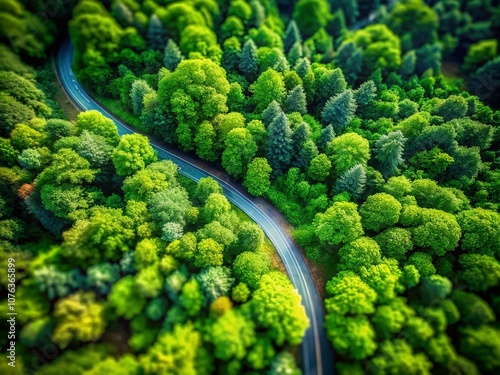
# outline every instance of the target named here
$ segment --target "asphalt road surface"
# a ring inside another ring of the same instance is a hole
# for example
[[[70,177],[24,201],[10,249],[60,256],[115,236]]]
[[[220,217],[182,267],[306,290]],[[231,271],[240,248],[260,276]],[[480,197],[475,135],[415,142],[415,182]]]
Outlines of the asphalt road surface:
[[[305,375],[329,375],[334,373],[334,354],[323,327],[324,316],[322,308],[322,302],[315,287],[311,274],[297,245],[286,228],[286,222],[282,215],[269,203],[261,199],[250,196],[239,184],[235,182],[225,173],[205,162],[190,155],[185,154],[152,137],[149,137],[152,147],[157,151],[159,158],[171,160],[179,166],[180,173],[195,181],[199,181],[200,178],[209,176],[215,179],[222,187],[227,199],[241,209],[258,224],[259,224],[276,248],[285,266],[291,281],[302,297],[302,301],[311,325],[306,332],[301,348],[302,354],[302,370]],[[101,106],[89,96],[78,82],[72,71],[73,47],[69,41],[63,44],[58,53],[56,60],[57,72],[62,85],[70,99],[82,110],[97,110],[115,122],[120,135],[129,134],[139,132],[130,126],[122,122]]]

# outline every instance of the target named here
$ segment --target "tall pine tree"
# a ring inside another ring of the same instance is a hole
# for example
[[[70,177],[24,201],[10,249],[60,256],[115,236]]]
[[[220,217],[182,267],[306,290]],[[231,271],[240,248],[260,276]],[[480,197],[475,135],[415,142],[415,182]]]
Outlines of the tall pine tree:
[[[345,79],[341,69],[337,68],[332,70],[320,69],[321,74],[317,74],[316,77],[317,85],[320,89],[316,91],[315,96],[315,104],[317,108],[322,108],[330,97],[341,94],[347,87],[347,83]]]
[[[339,67],[342,71],[346,80],[351,86],[354,85],[358,78],[358,76],[362,69],[363,53],[362,49],[356,45],[353,41],[349,41],[351,42],[342,43],[338,51],[334,60],[335,66]]]
[[[400,72],[401,76],[405,79],[409,78],[414,72],[416,67],[416,63],[417,59],[415,50],[410,50],[403,56],[400,68]]]
[[[344,39],[341,37],[344,37],[347,32],[345,16],[343,11],[344,10],[340,9],[333,13],[333,17],[328,26],[327,30],[331,36],[332,35],[335,39],[335,40],[339,40]]]
[[[299,59],[301,59],[304,55],[302,44],[299,42],[295,42],[289,51],[287,55],[288,63],[289,61],[290,66],[294,67]]]
[[[380,165],[380,170],[386,179],[390,177],[396,172],[398,166],[404,163],[403,155],[406,139],[401,131],[397,130],[381,137],[376,141],[375,146],[376,159]]]
[[[269,126],[278,115],[283,112],[279,104],[278,104],[274,99],[262,113],[261,117],[262,121],[266,128],[270,127]]]
[[[371,79],[370,81],[364,82],[358,89],[354,91],[354,97],[357,105],[360,106],[365,106],[371,102],[376,96],[377,88],[375,84]]]
[[[344,92],[333,97],[328,100],[322,112],[322,120],[327,124],[332,124],[334,130],[338,133],[344,130],[345,128],[354,116],[357,106],[353,94],[351,90],[345,90]]]
[[[147,43],[149,48],[157,50],[161,50],[165,47],[168,37],[165,29],[162,23],[156,14],[153,14],[150,18],[146,37]]]
[[[323,129],[320,134],[320,136],[317,141],[317,145],[320,152],[324,153],[329,143],[334,140],[336,134],[335,133],[333,129],[332,125],[329,125]]]
[[[239,69],[243,72],[246,78],[251,82],[253,82],[257,76],[259,69],[257,58],[257,47],[252,39],[248,39],[245,43],[242,50],[240,57]]]
[[[295,70],[300,77],[303,78],[306,76],[309,71],[310,71],[311,67],[309,60],[305,57],[301,59],[296,63]]]
[[[364,166],[360,164],[358,164],[345,171],[337,181],[334,187],[334,195],[345,191],[348,192],[351,197],[358,199],[363,193],[365,187],[366,181],[366,172]]]
[[[363,83],[358,89],[354,91],[354,98],[356,102],[357,106],[356,113],[366,116],[370,117],[370,113],[367,113],[371,110],[372,106],[369,105],[373,100],[376,97],[377,87],[373,80],[368,81]]]
[[[301,84],[292,89],[289,93],[285,99],[283,103],[283,110],[287,113],[298,112],[301,114],[307,114],[307,107],[306,96]]]
[[[279,55],[272,67],[272,68],[278,72],[284,73],[284,72],[288,71],[290,66],[289,65],[288,61],[284,55],[282,54]]]
[[[356,20],[359,15],[358,6],[358,0],[337,0],[332,3],[332,11],[336,11],[342,9],[345,16],[349,25],[352,25]]]
[[[293,152],[293,147],[291,139],[292,133],[289,122],[285,114],[281,111],[275,118],[269,127],[269,138],[267,150],[267,159],[273,171],[271,176],[276,177],[282,174],[290,165]]]
[[[308,124],[304,122],[300,123],[293,132],[291,140],[292,141],[293,153],[295,159],[296,157],[302,148],[304,143],[309,139],[310,139],[310,129]]]
[[[289,23],[285,32],[284,41],[284,46],[285,52],[288,52],[297,41],[300,44],[302,42],[302,38],[299,30],[295,21],[296,20],[291,20]]]
[[[164,64],[167,69],[171,71],[174,71],[178,65],[183,59],[183,57],[179,48],[175,42],[171,39],[169,39],[164,52]]]
[[[319,155],[318,149],[316,145],[312,139],[308,139],[303,143],[302,147],[299,152],[295,159],[294,166],[299,167],[302,171],[306,171],[310,164],[313,159]]]

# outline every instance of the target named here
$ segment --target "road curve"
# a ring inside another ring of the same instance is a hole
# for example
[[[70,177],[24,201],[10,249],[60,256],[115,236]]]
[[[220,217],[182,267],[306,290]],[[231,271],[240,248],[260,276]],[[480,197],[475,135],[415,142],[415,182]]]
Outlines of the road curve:
[[[157,151],[159,158],[171,160],[179,166],[180,173],[195,181],[208,176],[214,178],[221,186],[227,199],[241,209],[258,224],[259,224],[276,248],[285,266],[291,281],[301,296],[310,324],[301,346],[302,356],[302,367],[304,375],[329,375],[334,373],[334,352],[323,328],[324,315],[322,308],[322,301],[319,296],[309,270],[296,243],[283,225],[286,221],[276,208],[262,199],[250,196],[239,184],[234,182],[226,173],[201,160],[172,148],[156,138],[148,136],[152,147]],[[140,132],[119,120],[89,96],[78,82],[71,69],[74,49],[68,40],[59,49],[56,59],[56,70],[60,81],[69,98],[82,110],[97,110],[115,122],[120,136]]]

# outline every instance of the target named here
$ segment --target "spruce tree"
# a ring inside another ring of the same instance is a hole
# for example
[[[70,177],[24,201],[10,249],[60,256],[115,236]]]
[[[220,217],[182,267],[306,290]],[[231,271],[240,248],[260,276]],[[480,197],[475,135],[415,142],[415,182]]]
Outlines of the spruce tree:
[[[269,126],[278,115],[283,112],[279,104],[278,104],[274,99],[262,113],[261,118],[266,128],[270,127]]]
[[[326,149],[328,144],[335,138],[335,133],[333,129],[332,125],[329,125],[323,129],[320,134],[320,136],[317,141],[317,145],[320,152],[324,153]]]
[[[292,133],[289,122],[285,114],[282,111],[272,122],[269,127],[269,138],[267,152],[267,159],[273,171],[272,174],[274,178],[282,174],[290,165],[293,151],[293,147],[291,139]]]
[[[317,84],[320,89],[316,91],[315,96],[315,103],[318,108],[323,107],[329,98],[333,96],[338,95],[345,91],[347,87],[347,83],[345,79],[341,69],[337,68],[335,69],[326,71],[321,75],[317,77]]]
[[[301,42],[295,42],[294,44],[289,51],[287,57],[289,63],[292,67],[296,65],[297,61],[303,57],[305,55],[304,54]]]
[[[396,168],[404,162],[403,155],[406,139],[401,131],[398,130],[382,136],[375,142],[375,148],[376,158],[380,164],[380,169],[385,178],[389,178],[396,172]]]
[[[358,106],[365,106],[371,102],[376,96],[377,88],[375,84],[372,80],[365,82],[355,91],[354,92],[354,98]]]
[[[156,14],[153,14],[150,18],[146,37],[147,43],[149,48],[156,50],[161,50],[165,47],[168,37],[165,29],[162,23]]]
[[[352,25],[354,23],[359,15],[358,6],[358,0],[337,0],[332,3],[332,10],[335,11],[341,9],[346,17],[348,25]]]
[[[298,155],[303,146],[303,145],[310,137],[311,136],[309,126],[307,123],[303,122],[302,123],[298,125],[296,129],[293,132],[291,140],[292,142],[293,152],[294,156]]]
[[[312,55],[314,51],[312,50],[315,48],[315,44],[313,42],[311,39],[311,43],[305,43],[301,46],[303,46],[303,51],[304,57],[306,57],[310,60]]]
[[[307,105],[306,96],[302,86],[299,85],[292,89],[289,93],[285,99],[283,105],[283,110],[287,113],[298,112],[301,114],[307,114]]]
[[[295,70],[300,77],[303,78],[306,76],[309,71],[310,71],[311,67],[309,60],[305,57],[298,61],[296,65]]]
[[[335,39],[335,40],[339,39],[345,35],[347,31],[346,24],[345,16],[343,11],[344,10],[340,9],[333,13],[333,17],[329,24],[327,28],[327,30]]]
[[[356,46],[356,45],[353,41],[349,41],[351,42],[342,43],[340,47],[334,60],[336,66],[341,68],[345,78],[350,85],[354,85],[358,78],[358,74],[362,71],[363,52],[361,48]]]
[[[415,72],[419,75],[424,74],[428,69],[432,69],[432,75],[437,76],[439,75],[441,71],[442,49],[439,43],[432,44],[426,44],[420,48],[416,50],[416,61]]]
[[[345,129],[345,128],[354,116],[357,107],[351,90],[345,90],[344,92],[329,99],[326,104],[322,112],[322,120],[327,124],[331,124],[336,132],[340,132]]]
[[[284,41],[284,46],[285,52],[287,52],[291,49],[294,44],[298,42],[299,44],[302,42],[302,38],[299,30],[295,21],[296,20],[291,20],[289,23],[285,32]]]
[[[358,164],[345,171],[337,181],[334,187],[334,195],[345,191],[349,193],[350,196],[356,199],[360,197],[364,190],[366,182],[366,172],[364,166],[360,164]]]
[[[383,92],[381,91],[387,90],[387,86],[384,82],[383,76],[382,73],[382,69],[379,67],[370,74],[369,79],[373,81],[378,91]]]
[[[294,165],[299,168],[303,171],[306,171],[310,164],[313,159],[319,155],[318,149],[316,145],[312,139],[308,139],[303,143],[301,148],[298,153],[295,160]]]
[[[174,71],[178,65],[183,59],[183,57],[179,48],[175,42],[171,39],[169,39],[164,51],[164,64],[167,69],[171,71]]]
[[[272,67],[275,71],[283,73],[289,70],[290,67],[288,61],[284,55],[282,53],[277,59],[275,63],[274,63]]]
[[[414,73],[416,65],[416,54],[415,50],[410,50],[403,56],[400,68],[400,73],[403,79],[407,79],[408,78]]]
[[[242,50],[240,57],[239,69],[243,72],[245,76],[249,81],[253,82],[258,74],[259,68],[257,60],[257,47],[252,39],[248,39],[245,43]]]

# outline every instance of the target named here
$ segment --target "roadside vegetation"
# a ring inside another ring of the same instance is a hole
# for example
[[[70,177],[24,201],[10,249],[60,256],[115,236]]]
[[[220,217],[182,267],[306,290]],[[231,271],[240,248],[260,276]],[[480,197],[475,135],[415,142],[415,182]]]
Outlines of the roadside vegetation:
[[[7,46],[1,45],[0,87],[2,120],[0,132],[0,260],[6,265],[8,259],[14,259],[16,270],[16,368],[11,367],[2,359],[0,370],[2,374],[198,374],[209,374],[219,371],[229,374],[252,373],[299,373],[294,354],[309,324],[299,296],[287,276],[275,250],[258,225],[228,202],[216,180],[204,178],[197,183],[179,175],[177,166],[169,161],[161,161],[145,136],[135,134],[119,137],[115,124],[97,111],[81,112],[74,122],[67,121],[56,103],[51,67],[43,62],[34,70]],[[9,307],[6,299],[10,282],[5,271],[1,280],[2,301],[0,310],[5,317]],[[2,335],[0,345],[5,352],[10,344],[7,335]],[[8,323],[3,319],[2,332],[8,332]]]
[[[326,329],[337,353],[337,369],[348,374],[357,371],[428,373],[432,371],[467,373],[496,371],[500,365],[495,358],[500,349],[500,333],[496,325],[500,238],[498,153],[500,114],[488,105],[499,105],[491,74],[498,68],[496,33],[498,29],[498,3],[405,0],[386,6],[377,2],[345,1],[300,0],[294,3],[262,1],[138,3],[118,0],[108,9],[87,0],[76,6],[69,29],[77,50],[75,67],[82,82],[100,81],[96,92],[121,104],[117,113],[133,113],[142,121],[141,128],[178,147],[218,164],[256,196],[265,196],[286,215],[295,228],[294,236],[311,260],[326,266]],[[440,73],[443,59],[459,64],[463,80],[447,78]],[[90,17],[108,25],[106,43],[100,41],[101,30],[87,23]]]
[[[252,194],[266,198],[284,213],[294,228],[294,236],[310,260],[323,268],[327,334],[335,349],[337,371],[341,374],[497,373],[500,369],[499,285],[500,279],[500,124],[498,35],[500,31],[500,5],[498,1],[422,0],[381,1],[273,0],[112,1],[110,5],[93,0],[81,0],[74,8],[68,30],[76,50],[74,69],[79,81],[117,115],[170,144],[221,167]],[[78,221],[91,222],[94,206],[121,204],[125,219],[129,195],[126,182],[158,165],[141,138],[117,140],[96,117],[87,121],[79,119],[62,143],[57,151],[48,146],[50,155],[69,149],[77,153],[84,129],[108,139],[111,160],[101,187],[98,166],[85,168],[75,183],[88,204],[55,216],[73,227],[68,232],[75,233]],[[2,135],[12,146],[11,165],[20,168],[14,153],[48,145],[42,142],[35,146],[17,138],[39,139],[34,130],[44,136],[46,125],[25,125],[51,114],[34,87],[17,93],[10,84],[0,88],[7,104],[1,112],[6,125]],[[191,209],[198,208],[194,223],[188,213],[179,223],[185,232],[195,232],[199,251],[201,226],[212,222],[205,215],[207,203],[186,190]],[[228,357],[221,373],[238,373],[242,368],[257,372],[273,368],[272,355],[262,368],[253,367],[249,348],[233,370]],[[168,197],[166,192],[142,196],[162,238],[165,224],[152,196]],[[64,208],[57,200],[45,207],[39,187],[46,169],[40,168],[36,188],[45,210]],[[222,261],[236,274],[238,259],[225,254],[232,247],[224,245]],[[306,326],[296,305],[290,306],[297,319],[297,333]],[[102,203],[100,193],[78,187],[83,182],[97,187],[110,203]],[[183,261],[197,270],[207,265],[194,257]],[[83,252],[78,262],[89,262],[96,254]],[[254,285],[251,304],[265,281]],[[259,256],[256,269],[270,269],[261,263],[266,257]],[[274,350],[285,344],[272,337]],[[221,226],[238,234],[229,221]],[[454,68],[453,76],[442,68],[445,64]],[[142,150],[139,157],[128,160],[136,149]],[[36,53],[20,46],[22,54]],[[296,335],[278,331],[290,340]],[[27,98],[20,96],[24,92],[37,93]],[[28,74],[16,67],[15,75]],[[46,184],[53,185],[53,179],[45,177]]]

